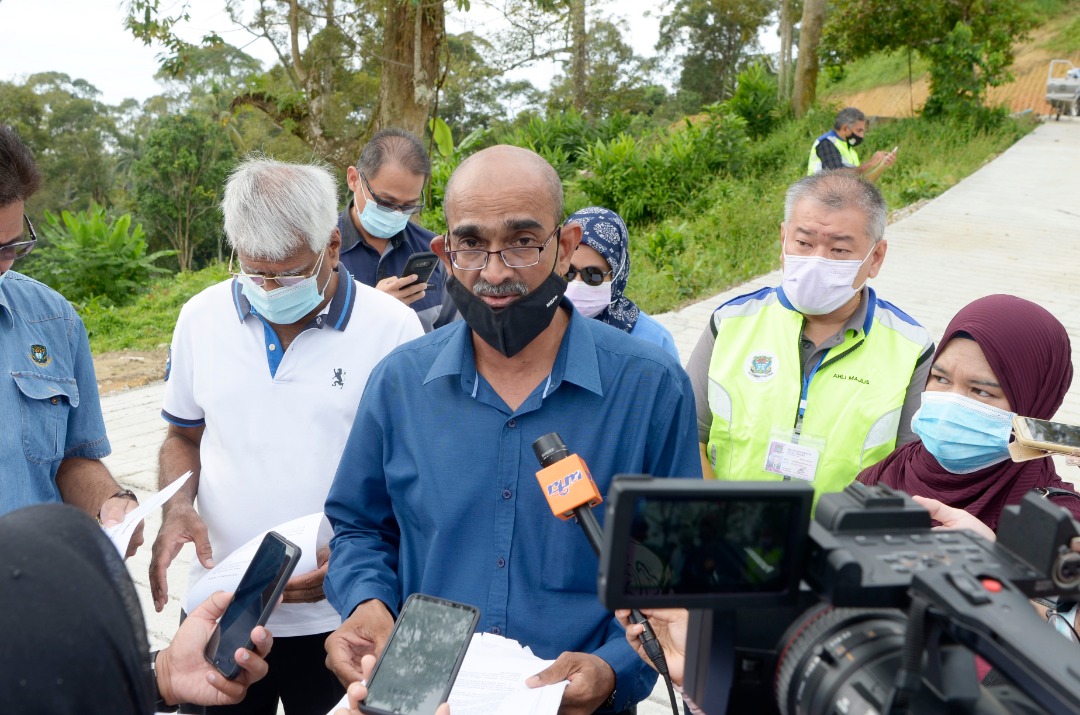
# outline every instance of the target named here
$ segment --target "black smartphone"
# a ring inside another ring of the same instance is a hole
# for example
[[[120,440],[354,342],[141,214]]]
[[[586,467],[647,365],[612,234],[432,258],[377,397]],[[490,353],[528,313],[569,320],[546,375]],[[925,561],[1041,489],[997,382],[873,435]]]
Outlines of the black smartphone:
[[[416,282],[426,283],[437,266],[439,261],[438,256],[432,252],[418,252],[410,255],[402,271],[401,276],[405,276],[416,274],[418,277]]]
[[[249,649],[253,647],[250,637],[252,629],[259,625],[265,625],[275,607],[301,555],[301,549],[272,530],[265,536],[237,587],[232,600],[221,617],[204,650],[205,657],[228,679],[236,679],[241,670],[235,659],[235,651],[241,647]]]
[[[447,700],[479,619],[479,610],[470,605],[414,593],[406,602],[368,683],[368,696],[360,706],[361,712],[370,715],[431,715],[439,705]]]

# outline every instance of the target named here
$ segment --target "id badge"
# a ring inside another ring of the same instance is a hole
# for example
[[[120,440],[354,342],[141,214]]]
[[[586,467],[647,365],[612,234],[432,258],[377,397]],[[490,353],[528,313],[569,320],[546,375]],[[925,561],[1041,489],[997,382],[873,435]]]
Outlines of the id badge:
[[[792,432],[778,434],[774,431],[765,454],[764,471],[782,476],[786,479],[797,479],[813,482],[815,477],[820,455],[824,444],[824,440],[803,434],[797,436]]]

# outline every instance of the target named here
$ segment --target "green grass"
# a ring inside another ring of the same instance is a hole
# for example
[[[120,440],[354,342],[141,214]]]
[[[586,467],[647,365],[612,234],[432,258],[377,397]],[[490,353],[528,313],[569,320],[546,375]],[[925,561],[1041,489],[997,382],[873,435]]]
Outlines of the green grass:
[[[779,267],[779,225],[782,220],[784,194],[788,186],[804,174],[809,150],[814,138],[831,124],[834,108],[820,108],[802,120],[784,123],[766,138],[752,146],[746,175],[718,177],[696,202],[677,218],[649,225],[630,227],[632,268],[627,294],[649,314],[673,310]],[[885,173],[878,183],[891,209],[939,195],[990,160],[1036,126],[1032,119],[1006,120],[995,130],[977,133],[962,127],[910,118],[874,128],[859,152],[866,159],[875,151],[900,146],[897,164]]]
[[[88,331],[92,353],[129,349],[134,350],[154,350],[168,346],[178,314],[184,303],[205,288],[228,278],[226,265],[217,264],[195,272],[183,273],[155,280],[132,304],[121,307],[106,307],[93,301],[77,307]]]
[[[841,70],[827,70],[822,73],[823,83],[821,90],[823,96],[854,93],[908,81],[908,52],[902,50],[890,53],[877,53],[844,66]],[[918,79],[927,71],[929,64],[913,51],[911,57],[911,76],[913,81]]]
[[[1075,17],[1065,23],[1063,27],[1053,36],[1046,41],[1043,46],[1052,51],[1064,54],[1069,54],[1080,51],[1080,8],[1077,8]]]

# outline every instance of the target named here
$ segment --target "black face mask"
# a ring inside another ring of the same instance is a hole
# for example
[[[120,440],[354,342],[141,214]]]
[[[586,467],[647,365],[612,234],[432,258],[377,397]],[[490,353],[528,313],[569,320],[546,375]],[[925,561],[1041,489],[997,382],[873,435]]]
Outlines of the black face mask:
[[[515,355],[527,346],[550,325],[567,286],[567,282],[553,271],[543,283],[527,295],[498,310],[492,308],[460,283],[453,275],[447,277],[445,288],[467,324],[482,340],[508,358]]]
[[[860,145],[863,141],[863,137],[853,133],[846,140],[848,144],[852,147],[856,147]]]

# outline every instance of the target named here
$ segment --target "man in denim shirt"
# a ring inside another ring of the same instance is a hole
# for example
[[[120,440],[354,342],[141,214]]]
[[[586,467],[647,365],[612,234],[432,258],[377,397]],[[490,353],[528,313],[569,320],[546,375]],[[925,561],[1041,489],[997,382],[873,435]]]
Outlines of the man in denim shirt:
[[[555,664],[526,681],[532,687],[568,679],[560,713],[632,713],[652,689],[656,675],[629,649],[618,622],[597,601],[595,555],[575,524],[554,518],[534,474],[540,469],[530,445],[541,435],[558,431],[587,464],[602,493],[617,473],[646,473],[661,477],[701,477],[696,451],[692,386],[677,360],[662,349],[581,314],[564,298],[566,273],[582,232],[578,223],[563,225],[563,191],[556,171],[537,154],[517,147],[495,146],[472,155],[457,168],[445,191],[448,232],[431,243],[449,274],[445,287],[464,319],[397,348],[374,369],[362,397],[325,508],[335,532],[324,590],[345,621],[326,641],[327,663],[344,682],[361,679],[360,657],[381,651],[402,601],[418,591],[475,605],[482,611],[478,629],[514,639]]]
[[[100,460],[111,452],[104,425],[86,330],[71,305],[57,292],[11,269],[16,259],[26,256],[37,242],[34,230],[24,212],[26,199],[40,187],[41,176],[31,153],[11,127],[0,124],[0,378],[0,418],[5,428],[0,431],[0,453],[6,461],[0,483],[0,514],[36,503],[62,501],[80,508],[106,524],[117,523],[138,504],[133,493],[118,486]],[[129,556],[142,542],[142,526],[132,541]]]

